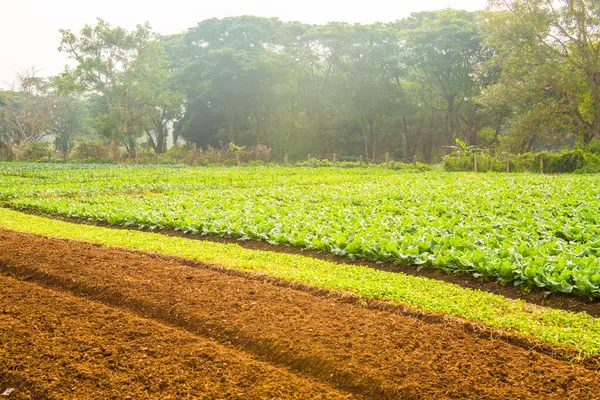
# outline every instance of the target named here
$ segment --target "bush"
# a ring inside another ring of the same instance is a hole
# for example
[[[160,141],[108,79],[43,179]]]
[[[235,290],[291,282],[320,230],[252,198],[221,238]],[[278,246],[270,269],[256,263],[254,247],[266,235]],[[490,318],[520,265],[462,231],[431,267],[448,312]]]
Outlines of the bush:
[[[431,166],[430,165],[418,162],[415,164],[399,162],[391,162],[390,165],[390,169],[406,171],[427,171],[431,170]],[[385,163],[384,163],[380,165],[383,167],[387,167]]]
[[[388,165],[384,162],[379,164],[356,161],[339,161],[334,164],[331,160],[324,159],[310,158],[310,167],[314,168],[319,167],[351,168],[388,168]],[[396,162],[389,162],[389,169],[407,171],[427,171],[431,170],[431,166],[421,163],[416,163],[416,166],[410,163]],[[307,159],[296,163],[292,166],[302,167],[306,167],[308,163]]]
[[[593,139],[586,147],[585,149],[586,153],[592,153],[590,154],[600,155],[600,140],[596,139]]]
[[[444,167],[447,171],[473,171],[474,164],[472,156],[468,156],[461,154],[451,154],[446,156],[445,156],[443,161]]]
[[[509,157],[510,167],[510,172],[522,172],[531,171],[533,155],[531,152],[528,152],[515,157]]]
[[[543,171],[546,173],[570,173],[582,168],[585,166],[585,153],[581,150],[577,150],[565,151],[561,153],[550,153],[544,152],[536,154],[533,158],[531,169],[535,171],[537,167],[538,171],[541,163],[540,160],[543,156]]]
[[[543,173],[552,173],[593,172],[600,168],[600,155],[577,149],[575,150],[568,150],[558,153],[541,152],[534,155],[531,153],[527,153],[517,156],[492,156],[485,152],[477,154],[478,166],[478,172],[485,172],[489,171],[500,172],[506,171],[506,164],[508,159],[511,172],[523,172],[527,171],[536,172],[540,172],[540,161],[543,157]],[[461,154],[454,153],[444,158],[444,169],[448,171],[473,171],[473,156],[468,156]]]
[[[14,154],[10,145],[0,140],[0,161],[12,161],[14,158]]]
[[[46,142],[33,142],[29,143],[26,143],[17,147],[15,153],[15,157],[17,161],[23,161],[28,162],[37,161],[43,158],[49,158],[55,155],[50,143]]]
[[[98,163],[110,163],[115,161],[110,159],[108,146],[106,146],[101,140],[81,139],[75,145],[71,153],[71,158],[80,161]]]

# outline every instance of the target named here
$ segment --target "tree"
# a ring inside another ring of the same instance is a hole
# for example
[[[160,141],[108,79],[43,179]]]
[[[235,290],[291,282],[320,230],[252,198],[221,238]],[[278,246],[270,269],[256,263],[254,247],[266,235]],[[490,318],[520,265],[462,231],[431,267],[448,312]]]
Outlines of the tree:
[[[125,145],[131,158],[136,156],[136,138],[141,136],[157,111],[166,107],[169,95],[165,95],[169,77],[168,72],[169,61],[163,44],[153,32],[148,24],[140,25],[133,31],[128,31],[120,27],[113,27],[99,18],[96,26],[86,25],[77,36],[69,30],[61,30],[61,40],[59,51],[67,53],[77,64],[74,68],[67,68],[62,75],[62,86],[64,90],[77,90],[101,95],[106,105],[106,112],[97,117],[95,122],[101,132],[109,136],[114,156],[120,142]]]
[[[226,125],[221,132],[217,128],[219,139],[226,143],[263,144],[267,139],[270,126],[268,119],[273,116],[272,109],[273,89],[281,82],[282,61],[284,57],[278,51],[275,30],[282,25],[279,20],[245,16],[220,20],[214,19],[203,21],[195,28],[189,31],[186,37],[187,44],[186,69],[180,74],[187,87],[188,97],[186,114],[183,118],[191,118],[209,112],[215,116],[214,120],[221,119]],[[195,124],[182,123],[182,130]],[[191,110],[190,107],[199,107],[198,111]],[[182,136],[192,136],[183,131]]]
[[[388,107],[400,96],[399,88],[392,83],[392,78],[396,72],[399,43],[395,34],[386,24],[377,24],[368,26],[360,25],[351,25],[343,23],[330,23],[321,29],[322,45],[326,50],[325,55],[339,76],[341,85],[346,94],[353,102],[353,115],[361,131],[364,147],[364,152],[367,162],[376,158],[378,140],[386,123],[394,111]]]
[[[160,78],[153,82],[153,86],[152,90],[155,94],[153,98],[154,106],[150,111],[149,120],[150,124],[145,130],[148,136],[149,142],[156,154],[160,154],[166,151],[167,147],[167,141],[170,125],[182,116],[184,97],[184,88],[177,79],[177,73],[181,68],[178,61],[176,52],[178,47],[183,45],[182,35],[173,35],[162,37],[161,40],[165,47],[165,52],[168,61],[165,60],[164,73]]]
[[[15,81],[9,85],[9,90],[0,92],[0,138],[4,143],[3,147],[16,146],[38,141],[51,132],[51,128],[54,122],[54,113],[57,100],[47,80],[38,76],[35,68],[30,68],[16,74]]]
[[[442,143],[447,146],[452,145],[457,137],[466,137],[470,144],[477,144],[477,134],[483,123],[479,117],[474,99],[484,85],[489,83],[486,76],[478,73],[478,68],[491,56],[490,49],[485,46],[478,29],[478,14],[465,11],[446,9],[438,11],[416,13],[398,23],[400,37],[403,41],[402,62],[412,70],[413,78],[427,88],[427,95],[422,98],[432,117],[440,121],[436,124],[440,132]]]
[[[55,136],[54,142],[55,148],[67,155],[71,150],[73,146],[73,140],[77,137],[91,134],[87,121],[89,118],[89,105],[87,101],[77,96],[64,95],[57,96],[55,109],[53,123],[49,129],[49,133]]]
[[[501,51],[498,61],[503,70],[500,82],[483,99],[486,105],[502,104],[511,109],[512,113],[508,126],[510,135],[515,138],[514,142],[524,144],[525,150],[530,149],[535,141],[541,139],[547,143],[549,138],[561,137],[574,133],[584,145],[596,137],[600,137],[600,6],[597,2],[586,0],[564,0],[558,1],[536,0],[494,0],[491,4],[496,12],[489,15],[484,29],[485,39]],[[527,134],[519,139],[514,136]]]

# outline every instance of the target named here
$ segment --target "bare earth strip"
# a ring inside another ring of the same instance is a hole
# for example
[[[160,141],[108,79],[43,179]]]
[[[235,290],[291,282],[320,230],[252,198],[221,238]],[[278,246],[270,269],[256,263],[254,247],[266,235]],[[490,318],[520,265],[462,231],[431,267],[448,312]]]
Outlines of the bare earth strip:
[[[291,369],[302,376],[315,378],[323,384],[346,390],[364,398],[579,398],[598,398],[599,373],[497,340],[475,337],[459,326],[427,323],[423,320],[315,296],[305,292],[245,278],[115,249],[105,249],[91,244],[38,237],[33,235],[0,230],[0,271],[44,285],[100,301],[111,306],[135,312],[142,316],[175,326],[251,353],[260,360]],[[135,379],[131,372],[122,378]]]
[[[149,319],[144,319],[128,312],[114,309],[101,304],[0,275],[0,393],[11,386],[17,389],[7,398],[118,398],[122,399],[161,398],[242,398],[246,399],[293,398],[328,398],[342,399],[352,397],[306,378],[296,376],[288,371],[256,361],[249,355],[198,337],[183,330],[167,327]]]

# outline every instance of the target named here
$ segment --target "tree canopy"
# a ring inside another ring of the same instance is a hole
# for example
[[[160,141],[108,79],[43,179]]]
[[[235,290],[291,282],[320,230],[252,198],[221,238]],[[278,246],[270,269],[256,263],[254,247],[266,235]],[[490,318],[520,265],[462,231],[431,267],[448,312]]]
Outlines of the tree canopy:
[[[245,146],[267,146],[273,154],[301,158],[309,154],[325,156],[335,153],[340,157],[363,157],[367,161],[380,161],[386,152],[406,161],[437,162],[459,138],[468,146],[518,153],[572,146],[584,147],[600,137],[600,7],[590,0],[492,0],[487,11],[471,12],[449,9],[416,13],[394,22],[369,24],[334,23],[314,25],[250,16],[205,20],[181,34],[159,36],[146,24],[129,31],[99,19],[95,26],[87,25],[79,32],[62,30],[59,51],[67,53],[73,64],[57,77],[32,80],[27,87],[21,79],[11,89],[0,93],[0,140],[4,146],[16,146],[54,134],[57,147],[67,152],[72,136],[94,134],[109,143],[116,154],[122,146],[131,158],[136,156],[136,147],[143,145],[157,153],[166,151],[168,135],[202,147]]]

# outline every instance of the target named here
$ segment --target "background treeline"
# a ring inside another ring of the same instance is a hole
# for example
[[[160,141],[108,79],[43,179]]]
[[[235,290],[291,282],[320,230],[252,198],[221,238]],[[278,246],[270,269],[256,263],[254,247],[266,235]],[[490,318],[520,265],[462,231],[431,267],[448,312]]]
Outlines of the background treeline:
[[[489,11],[471,12],[450,9],[417,13],[395,22],[366,25],[342,23],[314,25],[248,16],[205,20],[181,35],[159,36],[146,24],[129,31],[98,19],[96,26],[86,26],[79,32],[61,31],[60,49],[72,60],[61,75],[43,79],[32,69],[20,72],[9,89],[0,92],[0,159],[70,158],[96,160],[146,159],[167,153],[218,159],[223,157],[282,161],[287,153],[290,163],[312,157],[331,159],[335,152],[338,161],[384,162],[385,152],[395,161],[435,163],[454,150],[453,160],[446,161],[450,169],[472,163],[472,153],[504,170],[506,160],[531,152],[579,149],[589,157],[600,136],[600,6],[594,1],[505,0],[491,3]]]

